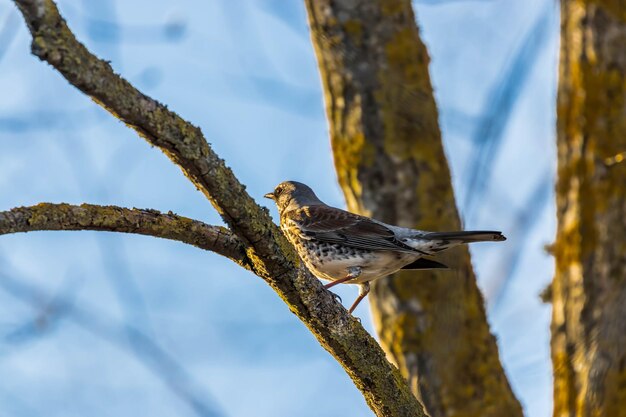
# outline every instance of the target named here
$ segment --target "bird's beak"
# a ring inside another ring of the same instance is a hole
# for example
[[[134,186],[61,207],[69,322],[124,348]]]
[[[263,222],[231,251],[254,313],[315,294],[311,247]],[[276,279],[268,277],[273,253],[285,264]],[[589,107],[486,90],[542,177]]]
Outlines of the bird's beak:
[[[275,198],[274,193],[272,192],[270,193],[268,193],[264,195],[264,197],[269,199],[274,200]]]

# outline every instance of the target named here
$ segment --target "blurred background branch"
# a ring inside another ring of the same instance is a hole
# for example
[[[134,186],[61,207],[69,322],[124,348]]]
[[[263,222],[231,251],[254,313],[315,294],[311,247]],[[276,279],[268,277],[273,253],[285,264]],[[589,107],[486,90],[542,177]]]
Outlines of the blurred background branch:
[[[474,156],[469,161],[466,176],[467,182],[463,188],[465,192],[465,201],[463,205],[463,212],[466,221],[471,221],[476,209],[475,205],[485,200],[485,194],[493,177],[492,170],[505,137],[504,132],[513,113],[514,107],[518,102],[520,97],[541,53],[546,45],[552,22],[554,5],[547,2],[544,9],[533,24],[527,31],[520,45],[511,59],[507,61],[507,67],[501,71],[500,79],[495,83],[485,100],[484,108],[481,112],[482,116],[475,127],[470,139],[475,146]],[[541,210],[541,207],[532,206],[534,210]]]
[[[64,291],[52,296],[26,283],[24,279],[17,280],[9,277],[0,273],[0,285],[3,290],[20,300],[29,304],[37,312],[32,320],[21,325],[4,337],[4,345],[22,348],[24,343],[31,343],[50,333],[63,320],[67,320],[103,340],[129,352],[160,379],[177,395],[192,408],[196,415],[206,417],[224,415],[209,394],[201,390],[182,366],[147,335],[129,324],[115,324],[101,313],[93,313],[77,305]],[[75,283],[71,281],[65,288],[69,291],[75,291]]]

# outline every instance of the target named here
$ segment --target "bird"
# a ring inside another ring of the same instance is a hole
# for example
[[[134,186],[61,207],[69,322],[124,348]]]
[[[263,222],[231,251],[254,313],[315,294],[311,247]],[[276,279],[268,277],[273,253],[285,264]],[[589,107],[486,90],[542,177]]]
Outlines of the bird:
[[[352,313],[369,292],[370,282],[385,277],[402,269],[418,270],[433,269],[448,269],[448,266],[431,258],[435,254],[461,244],[486,241],[503,241],[507,238],[499,231],[471,231],[431,232],[396,226],[330,206],[321,201],[310,187],[297,181],[284,181],[277,185],[273,191],[263,197],[273,200],[278,208],[281,230],[312,274],[321,279],[331,282],[323,286],[327,289],[341,283],[359,284],[359,295],[348,311]]]

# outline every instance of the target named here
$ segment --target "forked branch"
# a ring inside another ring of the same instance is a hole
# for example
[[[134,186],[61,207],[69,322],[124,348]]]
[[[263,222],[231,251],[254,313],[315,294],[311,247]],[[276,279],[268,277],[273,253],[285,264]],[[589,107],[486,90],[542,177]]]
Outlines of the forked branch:
[[[237,237],[245,244],[252,271],[266,281],[314,334],[322,346],[336,358],[363,394],[370,408],[379,416],[424,416],[423,407],[413,395],[397,368],[390,364],[377,343],[363,328],[358,321],[350,316],[306,269],[300,266],[296,254],[272,221],[267,210],[257,205],[231,171],[210,147],[199,128],[184,120],[165,106],[140,92],[127,81],[115,73],[109,64],[93,55],[74,37],[52,0],[14,0],[24,17],[33,38],[32,49],[34,54],[54,67],[72,84],[125,123],[153,145],[161,149],[211,202]]]

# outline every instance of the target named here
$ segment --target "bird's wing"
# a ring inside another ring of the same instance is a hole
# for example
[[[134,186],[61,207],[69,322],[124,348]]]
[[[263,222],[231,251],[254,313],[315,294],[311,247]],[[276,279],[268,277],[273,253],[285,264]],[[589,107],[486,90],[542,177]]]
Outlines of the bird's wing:
[[[303,239],[315,239],[322,242],[334,243],[361,249],[395,251],[412,253],[421,252],[406,245],[396,238],[395,233],[383,224],[374,221],[366,217],[347,212],[333,207],[318,205],[320,206],[308,206],[285,213],[286,220],[293,223],[297,228]]]

